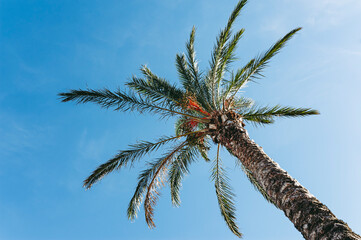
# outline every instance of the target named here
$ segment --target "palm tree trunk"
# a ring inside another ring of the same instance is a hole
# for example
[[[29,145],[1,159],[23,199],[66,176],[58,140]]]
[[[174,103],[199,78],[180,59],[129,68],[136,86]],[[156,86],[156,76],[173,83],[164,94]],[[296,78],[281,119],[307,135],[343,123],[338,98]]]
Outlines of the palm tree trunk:
[[[301,185],[268,156],[265,153],[254,141],[250,139],[241,121],[231,121],[226,118],[222,128],[218,128],[213,138],[215,141],[220,143],[239,159],[246,168],[251,171],[254,177],[257,181],[267,193],[278,208],[284,211],[285,214],[302,234],[305,239],[314,240],[348,239],[352,240],[356,239],[360,240],[361,237],[352,231],[345,222],[336,218],[336,216],[323,204],[317,199],[305,188]]]

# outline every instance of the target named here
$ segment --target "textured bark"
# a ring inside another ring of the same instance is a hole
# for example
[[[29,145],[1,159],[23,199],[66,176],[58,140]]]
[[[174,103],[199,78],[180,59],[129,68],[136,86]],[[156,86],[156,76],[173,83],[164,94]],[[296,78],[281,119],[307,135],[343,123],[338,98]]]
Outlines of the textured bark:
[[[278,208],[284,211],[285,215],[291,220],[294,225],[302,234],[305,239],[320,240],[327,240],[346,239],[350,240],[361,239],[361,237],[352,231],[345,222],[336,218],[336,216],[323,204],[311,194],[293,178],[268,156],[264,152],[254,141],[250,139],[240,120],[235,120],[229,117],[218,117],[219,121],[214,123],[217,127],[212,132],[213,140],[220,143],[239,159],[246,168],[251,171],[257,181],[267,193]]]

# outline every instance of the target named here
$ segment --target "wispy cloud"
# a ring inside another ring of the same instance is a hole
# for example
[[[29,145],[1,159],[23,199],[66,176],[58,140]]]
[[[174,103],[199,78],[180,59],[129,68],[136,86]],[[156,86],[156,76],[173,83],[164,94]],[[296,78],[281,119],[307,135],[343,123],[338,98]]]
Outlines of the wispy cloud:
[[[298,0],[298,4],[304,8],[308,13],[306,16],[308,24],[320,27],[321,28],[328,28],[337,26],[341,25],[346,21],[354,16],[359,16],[361,9],[361,1],[357,0],[345,0],[341,1],[337,0],[319,0],[315,1],[311,0],[304,1]],[[290,2],[289,0],[286,1]]]
[[[290,25],[299,25],[312,27],[313,29],[328,30],[333,28],[351,24],[361,21],[361,1],[357,0],[345,0],[341,1],[337,0],[279,0],[271,4],[267,3],[263,3],[265,7],[270,8],[270,16],[264,19],[263,30],[278,33],[289,28]]]
[[[347,49],[342,48],[337,50],[339,51],[338,52],[341,54],[348,55],[357,56],[361,56],[361,51],[354,51]]]
[[[80,138],[78,145],[78,152],[81,158],[92,159],[98,159],[103,156],[105,149],[107,138],[108,140],[107,134],[105,134],[96,138],[93,138],[89,135],[87,130],[84,130]]]
[[[0,142],[0,156],[7,157],[15,155],[13,154],[20,155],[24,153],[24,152],[31,151],[38,148],[44,144],[44,138],[46,130],[44,127],[39,126],[32,124],[26,124],[21,122],[10,116],[6,116],[3,113],[0,119],[0,135],[2,140]]]

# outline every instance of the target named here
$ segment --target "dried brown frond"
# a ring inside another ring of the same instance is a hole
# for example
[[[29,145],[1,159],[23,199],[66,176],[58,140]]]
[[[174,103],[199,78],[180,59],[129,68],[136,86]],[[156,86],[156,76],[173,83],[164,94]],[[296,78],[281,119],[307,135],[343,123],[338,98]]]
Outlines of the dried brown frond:
[[[165,184],[167,173],[167,167],[173,158],[175,154],[185,146],[186,142],[184,142],[177,147],[169,154],[165,157],[154,174],[151,181],[148,186],[147,191],[144,202],[145,216],[146,221],[149,227],[150,228],[154,228],[155,226],[153,219],[154,213],[154,207],[160,194],[158,190],[160,188]]]

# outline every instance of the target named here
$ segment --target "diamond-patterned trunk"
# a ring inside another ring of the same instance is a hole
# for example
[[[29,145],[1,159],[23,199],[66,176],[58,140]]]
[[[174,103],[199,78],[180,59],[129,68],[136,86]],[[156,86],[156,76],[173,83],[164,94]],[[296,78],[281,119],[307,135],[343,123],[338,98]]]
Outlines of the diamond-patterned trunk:
[[[240,120],[231,120],[226,116],[222,118],[222,123],[218,123],[216,129],[213,130],[213,140],[220,143],[239,159],[246,168],[251,171],[255,178],[267,193],[279,209],[283,210],[286,216],[292,221],[294,225],[302,234],[305,239],[314,240],[328,240],[345,239],[352,240],[361,239],[361,237],[352,231],[345,222],[336,218],[336,216],[323,204],[317,199],[305,188],[301,185],[268,156],[265,153],[254,141],[250,139]]]

